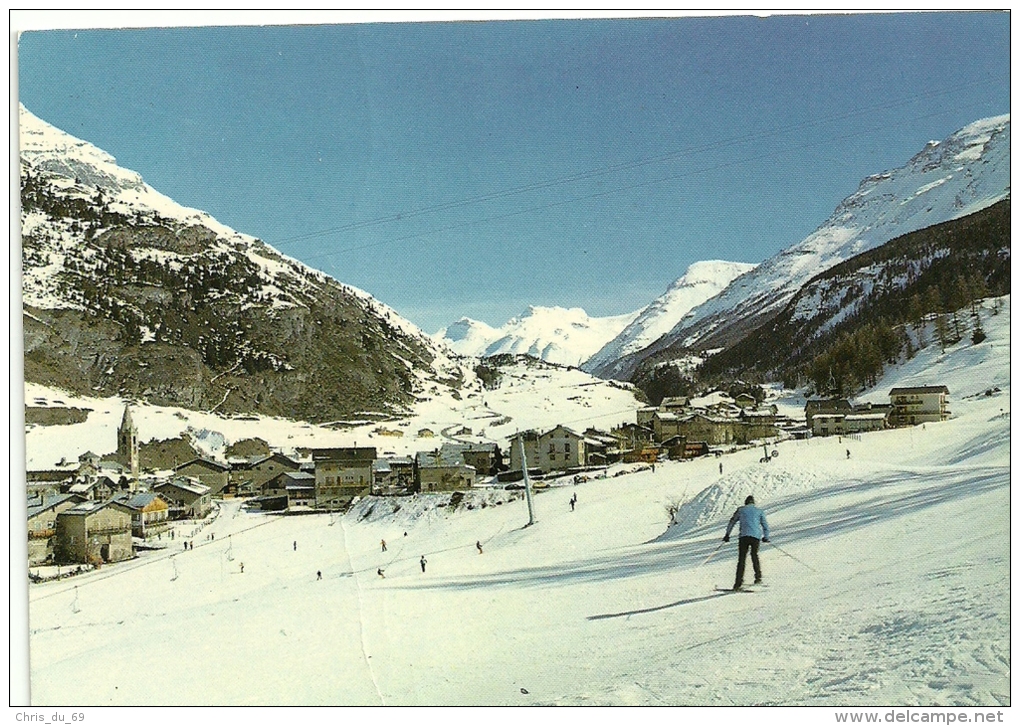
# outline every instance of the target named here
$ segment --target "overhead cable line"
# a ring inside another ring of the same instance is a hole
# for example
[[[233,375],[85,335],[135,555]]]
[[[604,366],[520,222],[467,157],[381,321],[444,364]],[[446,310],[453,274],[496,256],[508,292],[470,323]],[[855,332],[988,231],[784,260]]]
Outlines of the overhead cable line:
[[[284,244],[411,219],[438,212],[451,210],[581,181],[588,180],[653,164],[676,160],[683,157],[769,139],[790,133],[908,105],[920,100],[931,100],[968,87],[989,84],[991,78],[951,89],[916,94],[894,102],[856,109],[847,113],[822,118],[751,134],[731,137],[654,156],[587,170],[503,190],[401,212],[277,239],[272,244]]]
[[[513,211],[452,224],[428,230],[310,255],[302,255],[300,259],[304,262],[317,259],[327,258],[349,253],[469,227],[575,203],[608,196],[622,192],[677,180],[703,173],[739,165],[754,159],[766,159],[779,153],[778,151],[771,154],[751,156],[686,171],[655,179],[617,187],[601,191]],[[821,141],[812,142],[793,147],[798,150],[811,148],[836,141],[848,139],[873,133],[875,129],[866,129]],[[938,111],[912,118],[916,121],[944,114],[946,111]]]

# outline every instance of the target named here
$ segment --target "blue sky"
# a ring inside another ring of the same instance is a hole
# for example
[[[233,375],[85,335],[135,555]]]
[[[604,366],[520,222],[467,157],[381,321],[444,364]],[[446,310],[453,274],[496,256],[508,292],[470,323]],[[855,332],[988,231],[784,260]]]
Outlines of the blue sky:
[[[208,211],[220,220],[377,297],[429,332],[466,315],[498,326],[530,304],[584,307],[593,316],[631,312],[650,302],[693,262],[708,258],[757,263],[807,236],[865,176],[902,165],[930,139],[941,139],[975,119],[1009,112],[1009,15],[1004,13],[908,14],[461,22],[31,31],[19,40],[18,93],[26,107],[48,122],[97,145],[178,202]]]

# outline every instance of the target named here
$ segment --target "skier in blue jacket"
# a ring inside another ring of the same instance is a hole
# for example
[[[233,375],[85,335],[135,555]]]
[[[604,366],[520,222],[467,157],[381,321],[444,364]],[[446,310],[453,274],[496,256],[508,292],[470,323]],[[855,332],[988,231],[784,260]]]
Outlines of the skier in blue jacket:
[[[762,581],[762,574],[758,555],[758,551],[760,542],[769,542],[770,530],[763,510],[755,506],[754,497],[749,495],[745,500],[745,504],[737,509],[729,521],[723,541],[728,542],[733,528],[739,521],[739,538],[737,570],[733,590],[738,590],[742,588],[747,553],[750,551],[755,578],[754,583],[759,585]]]

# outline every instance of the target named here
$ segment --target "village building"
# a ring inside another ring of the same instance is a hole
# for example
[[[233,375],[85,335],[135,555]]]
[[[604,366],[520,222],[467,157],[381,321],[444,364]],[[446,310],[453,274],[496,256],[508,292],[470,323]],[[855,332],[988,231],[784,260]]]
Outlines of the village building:
[[[230,469],[228,465],[203,457],[199,457],[175,467],[174,471],[177,475],[197,479],[210,489],[210,495],[214,497],[221,496],[228,485]]]
[[[754,408],[758,407],[758,402],[753,396],[745,392],[737,394],[732,401],[741,409]]]
[[[887,413],[880,411],[868,412],[867,410],[846,415],[843,420],[843,433],[848,434],[852,434],[884,430],[887,424]]]
[[[779,430],[777,426],[777,409],[774,405],[769,407],[750,407],[742,409],[739,415],[739,419],[743,426],[742,435],[745,442],[770,438],[778,435]]]
[[[702,441],[712,445],[744,444],[749,441],[747,429],[739,419],[698,412],[685,415],[679,422],[676,435],[683,436],[689,441]]]
[[[293,472],[301,469],[301,462],[280,452],[272,453],[243,458],[234,457],[229,461],[230,469],[228,476],[228,491],[239,496],[255,495],[262,491],[263,485],[283,472]]]
[[[385,457],[377,459],[373,462],[373,494],[387,496],[402,495],[412,493],[416,490],[415,463],[411,457]]]
[[[444,443],[441,448],[453,455],[460,455],[466,465],[473,466],[478,476],[489,476],[497,474],[502,467],[502,454],[497,444],[493,443]]]
[[[893,388],[889,393],[892,410],[889,417],[890,425],[897,426],[915,425],[923,423],[944,421],[949,418],[950,412],[947,407],[948,388],[942,384],[935,386],[905,387]]]
[[[143,539],[157,537],[169,529],[169,503],[157,493],[151,491],[124,492],[114,499],[132,510],[132,536]]]
[[[583,434],[585,438],[587,451],[587,466],[603,466],[620,461],[623,455],[623,451],[620,445],[620,440],[610,432],[602,431],[590,426]]]
[[[676,413],[684,411],[690,407],[690,398],[685,396],[679,396],[677,397],[667,397],[663,398],[658,407],[659,410],[668,411]]]
[[[314,448],[311,453],[315,469],[316,507],[322,509],[338,509],[349,504],[354,497],[370,494],[372,487],[372,465],[377,456],[376,447]]]
[[[596,458],[604,462],[606,451],[599,440],[589,438],[563,425],[558,425],[549,431],[540,434],[536,431],[521,432],[529,471],[537,469],[545,473],[586,467],[590,465],[590,453],[595,452]],[[510,447],[510,471],[521,471],[521,457],[520,446],[515,438]]]
[[[172,519],[181,519],[188,518],[199,519],[203,518],[210,512],[212,505],[212,499],[209,487],[197,480],[182,476],[177,476],[170,480],[153,485],[153,491],[161,495],[170,505],[169,514]]]
[[[840,414],[843,415],[853,412],[853,407],[848,399],[809,399],[805,405],[805,419],[807,428],[814,434],[815,430],[813,423],[814,416],[819,414],[828,415]]]
[[[567,470],[573,468],[580,468],[588,465],[588,448],[591,442],[581,434],[563,425],[559,425],[540,436],[539,445],[539,467],[546,472]]]
[[[60,494],[41,498],[29,498],[27,510],[28,565],[39,565],[54,559],[55,553],[56,517],[62,512],[72,508],[83,501],[79,496],[71,494]]]
[[[843,423],[844,419],[847,414],[841,413],[815,413],[811,419],[811,432],[813,436],[819,436],[842,435],[844,432]]]
[[[659,410],[653,416],[651,421],[655,442],[661,442],[681,434],[681,423],[686,417],[682,414]]]
[[[510,443],[510,471],[520,472],[522,468],[522,445],[523,447],[523,456],[527,464],[528,471],[539,470],[540,466],[539,441],[540,433],[536,430],[527,430],[519,433]]]
[[[417,437],[422,438],[435,438],[435,432],[428,428],[423,428],[418,430]]]
[[[446,491],[465,491],[474,485],[476,470],[471,466],[465,463],[460,453],[449,449],[440,448],[430,452],[418,452],[415,459],[419,491],[423,492]]]
[[[26,475],[27,493],[30,498],[37,497],[45,498],[55,496],[66,491],[73,481],[77,470],[75,466],[67,465],[62,468],[27,470]]]
[[[315,474],[311,472],[299,471],[284,471],[263,484],[262,491],[263,498],[286,497],[286,508],[299,507],[315,507]]]
[[[646,446],[654,441],[654,430],[649,426],[645,426],[634,423],[626,423],[613,428],[610,433],[617,441],[617,446],[620,460],[626,461],[630,452],[642,450]]]
[[[131,526],[132,510],[120,503],[113,500],[103,502],[84,502],[59,513],[56,517],[54,558],[57,563],[90,563],[95,564],[122,561],[134,556]]]
[[[686,453],[687,437],[678,435],[669,438],[665,440],[659,445],[661,450],[669,459],[678,460],[686,457]]]
[[[653,428],[653,420],[655,416],[660,410],[656,407],[650,407],[639,408],[636,412],[636,422],[638,426],[646,428]]]

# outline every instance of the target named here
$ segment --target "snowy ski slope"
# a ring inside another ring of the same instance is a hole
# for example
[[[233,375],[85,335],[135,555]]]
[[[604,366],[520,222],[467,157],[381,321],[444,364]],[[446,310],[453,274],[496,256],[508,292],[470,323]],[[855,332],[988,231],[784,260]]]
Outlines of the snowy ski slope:
[[[528,528],[524,499],[478,494],[473,509],[452,511],[419,497],[360,506],[344,517],[249,515],[227,501],[214,521],[195,535],[193,551],[167,550],[81,576],[29,588],[32,701],[36,705],[190,704],[395,705],[653,705],[997,706],[1010,704],[1010,467],[1009,298],[1000,314],[983,316],[988,339],[976,347],[966,340],[944,354],[933,345],[887,376],[865,399],[882,400],[893,385],[947,384],[954,418],[939,424],[862,435],[859,439],[820,438],[778,444],[779,458],[763,465],[758,449],[638,471],[636,465],[612,467],[609,478],[554,485],[535,496],[537,523]],[[736,544],[719,546],[728,514],[751,492],[768,513],[775,546],[762,546],[766,588],[754,594],[725,594],[714,589],[732,583]],[[676,525],[667,528],[666,502],[685,501]],[[576,492],[579,504],[572,513],[567,500]]]

